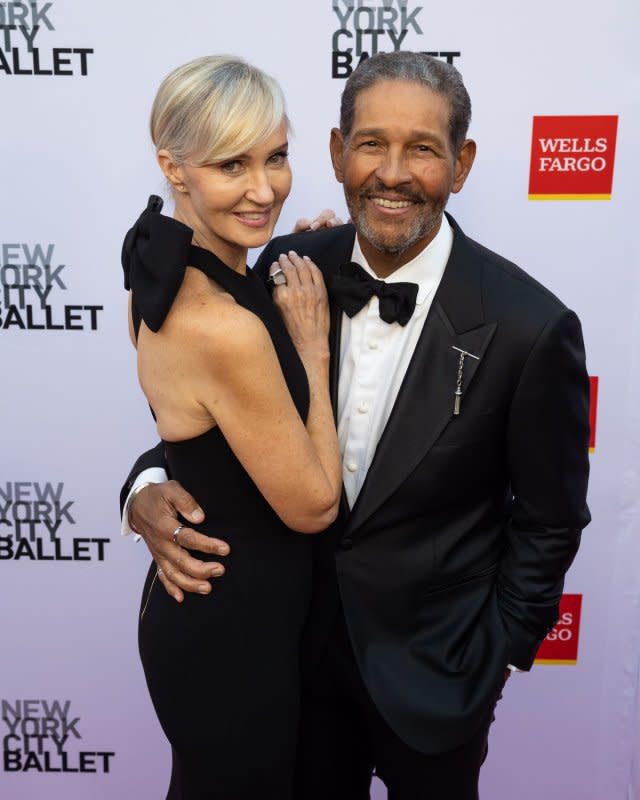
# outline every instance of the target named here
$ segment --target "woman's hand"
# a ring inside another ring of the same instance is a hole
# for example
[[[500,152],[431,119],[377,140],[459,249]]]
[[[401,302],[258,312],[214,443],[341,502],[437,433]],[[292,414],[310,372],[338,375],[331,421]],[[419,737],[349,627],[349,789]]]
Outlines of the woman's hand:
[[[280,256],[278,261],[273,263],[270,269],[270,275],[281,269],[286,278],[286,284],[276,286],[273,292],[274,302],[282,315],[289,334],[301,358],[329,358],[328,338],[330,319],[327,293],[322,274],[318,268],[307,256],[301,257],[293,251]]]
[[[324,228],[330,228],[344,224],[332,209],[324,209],[319,215],[312,219],[306,218],[301,218],[297,220],[294,226],[293,233],[318,230]]]

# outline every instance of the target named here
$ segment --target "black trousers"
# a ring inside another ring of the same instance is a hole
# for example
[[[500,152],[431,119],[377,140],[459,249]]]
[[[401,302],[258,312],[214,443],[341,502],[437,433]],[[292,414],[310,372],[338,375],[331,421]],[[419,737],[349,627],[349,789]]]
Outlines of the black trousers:
[[[485,722],[464,745],[452,751],[436,754],[424,754],[414,750],[400,740],[378,712],[365,687],[356,664],[343,617],[340,613],[323,660],[303,694],[296,778],[295,800],[369,800],[373,771],[387,785],[389,800],[477,800],[479,771],[487,753],[487,740],[494,709],[488,708]]]

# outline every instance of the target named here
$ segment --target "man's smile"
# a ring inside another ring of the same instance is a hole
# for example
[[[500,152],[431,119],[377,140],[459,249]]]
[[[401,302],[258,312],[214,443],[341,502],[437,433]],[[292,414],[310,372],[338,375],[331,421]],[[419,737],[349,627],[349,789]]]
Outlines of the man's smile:
[[[370,198],[373,203],[381,207],[391,209],[395,209],[406,208],[414,204],[410,201],[404,200],[392,200],[384,198],[374,197],[375,198]]]

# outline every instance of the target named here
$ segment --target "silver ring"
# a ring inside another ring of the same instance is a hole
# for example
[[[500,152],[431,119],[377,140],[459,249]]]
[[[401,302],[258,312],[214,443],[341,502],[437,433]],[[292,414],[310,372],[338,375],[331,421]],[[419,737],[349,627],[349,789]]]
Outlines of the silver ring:
[[[285,274],[283,270],[279,268],[272,273],[267,280],[267,286],[273,289],[277,286],[287,284],[287,279]]]
[[[179,525],[175,530],[172,535],[172,540],[174,544],[178,544],[178,536],[183,528],[186,526],[182,525]]]
[[[157,570],[157,576],[161,577],[163,575],[163,571],[161,567],[158,567]]]

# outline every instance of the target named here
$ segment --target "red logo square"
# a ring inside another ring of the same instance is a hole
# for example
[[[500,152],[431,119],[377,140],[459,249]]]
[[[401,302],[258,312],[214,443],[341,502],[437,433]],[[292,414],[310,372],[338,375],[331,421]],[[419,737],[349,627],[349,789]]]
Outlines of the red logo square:
[[[615,156],[618,116],[535,116],[533,120],[529,191],[529,200],[560,200],[577,199],[602,200],[611,198]]]
[[[558,622],[542,643],[538,651],[535,662],[537,664],[548,664],[575,665],[577,661],[581,612],[582,594],[566,594],[561,597]]]

